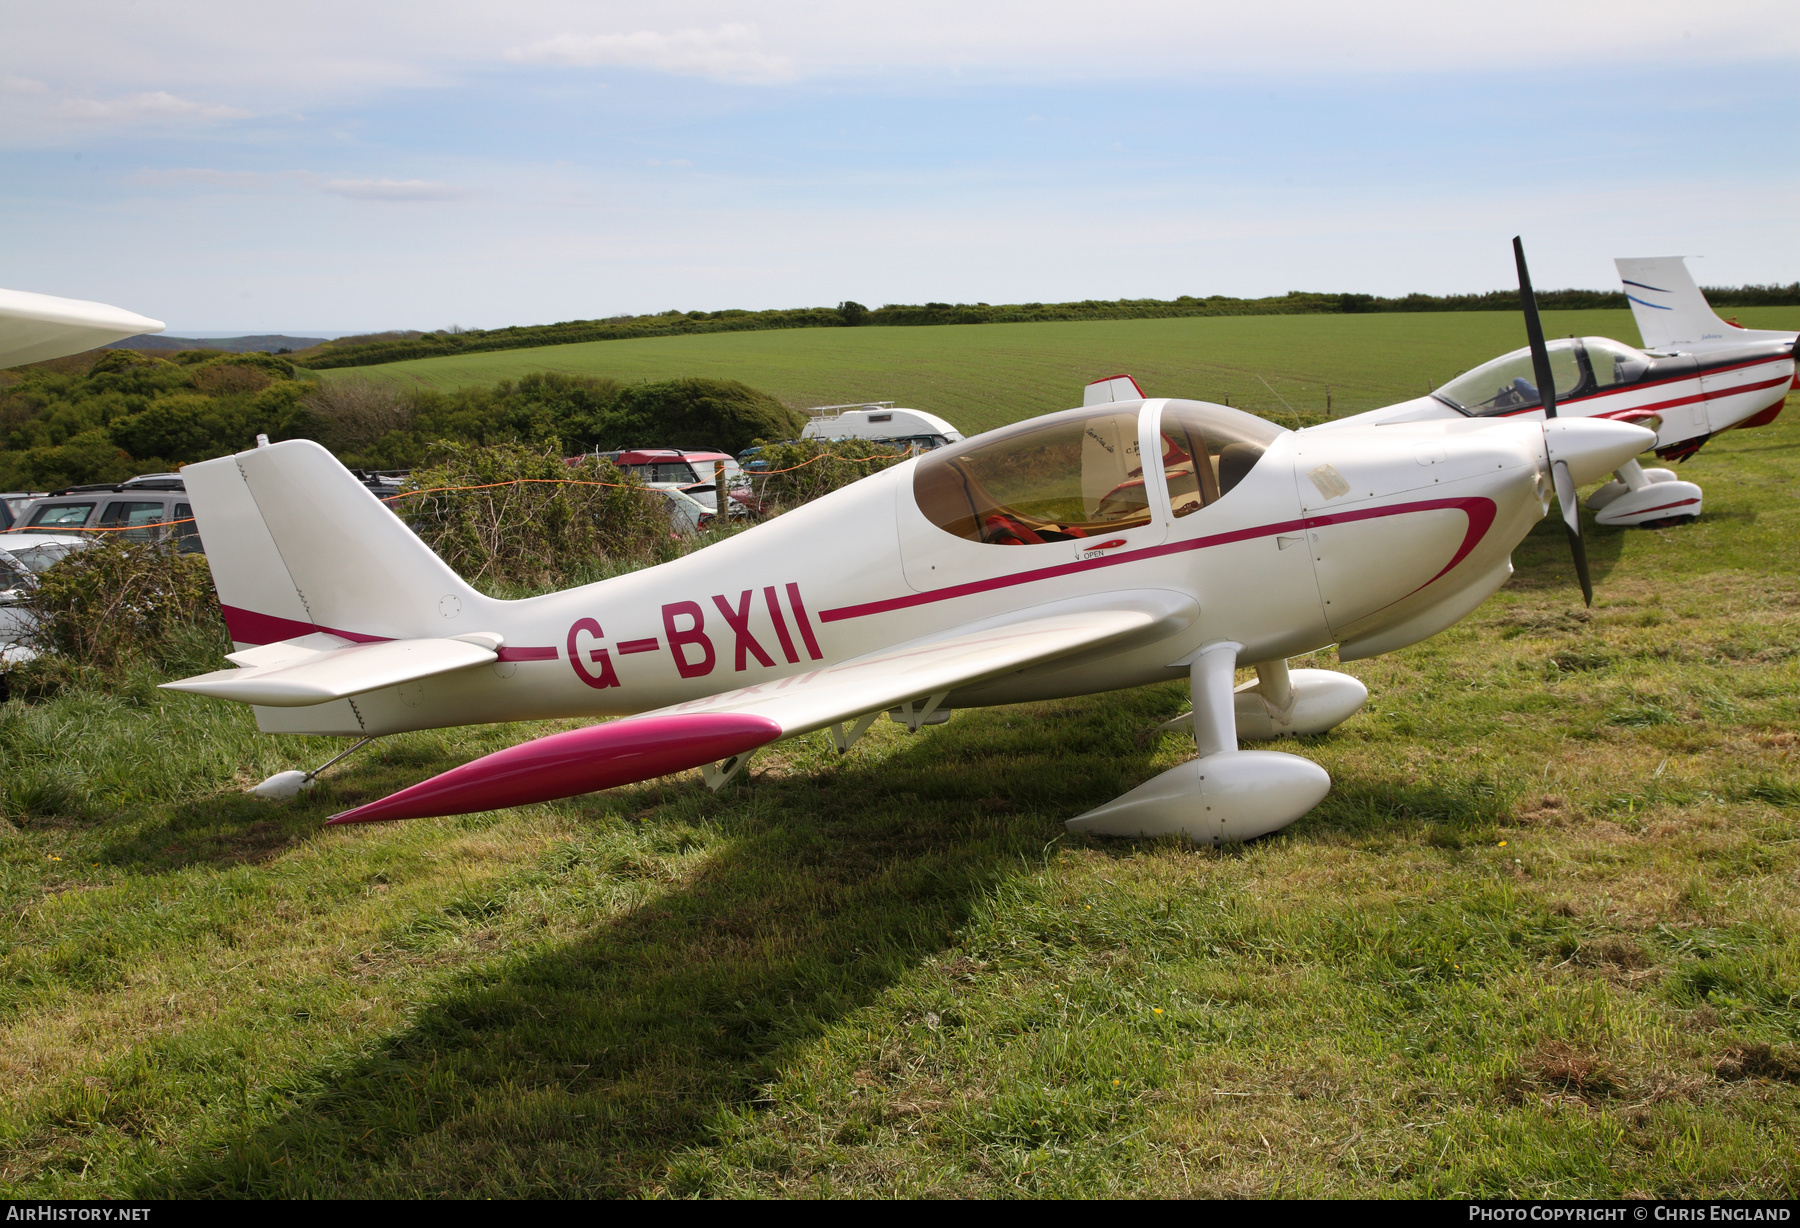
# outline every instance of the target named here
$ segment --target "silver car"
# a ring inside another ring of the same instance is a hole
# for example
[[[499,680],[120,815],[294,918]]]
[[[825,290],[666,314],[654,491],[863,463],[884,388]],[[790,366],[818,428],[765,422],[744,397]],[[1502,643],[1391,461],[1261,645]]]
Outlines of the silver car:
[[[0,669],[34,659],[36,652],[24,643],[37,624],[26,604],[37,582],[35,577],[70,552],[91,545],[91,539],[79,536],[32,533],[0,537]]]
[[[15,535],[67,534],[98,530],[120,533],[127,539],[145,541],[177,539],[181,553],[204,552],[179,474],[159,474],[139,476],[124,483],[76,487],[35,499],[18,513],[16,524],[0,537],[0,545],[10,550]]]

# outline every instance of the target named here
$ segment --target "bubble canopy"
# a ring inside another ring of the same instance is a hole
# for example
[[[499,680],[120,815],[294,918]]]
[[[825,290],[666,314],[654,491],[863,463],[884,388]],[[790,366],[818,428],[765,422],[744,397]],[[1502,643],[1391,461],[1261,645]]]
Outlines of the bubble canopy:
[[[1637,382],[1650,367],[1651,359],[1646,353],[1605,337],[1563,338],[1548,343],[1547,347],[1558,402]],[[1471,416],[1503,415],[1539,407],[1542,402],[1529,349],[1520,349],[1495,359],[1457,377],[1432,392],[1434,397]]]
[[[970,541],[998,545],[1036,545],[1114,533],[1150,523],[1152,511],[1139,438],[1140,406],[1096,406],[1050,415],[990,432],[928,454],[918,462],[913,479],[914,496],[923,515],[939,528]],[[1174,517],[1184,517],[1227,496],[1284,429],[1239,410],[1200,402],[1171,400],[1160,409],[1158,439]]]

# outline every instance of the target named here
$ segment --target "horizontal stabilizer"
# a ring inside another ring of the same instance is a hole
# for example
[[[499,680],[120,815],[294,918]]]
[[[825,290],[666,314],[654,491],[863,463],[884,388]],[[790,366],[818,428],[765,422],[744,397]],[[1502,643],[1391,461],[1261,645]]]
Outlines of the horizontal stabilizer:
[[[164,323],[106,304],[0,289],[0,368],[52,359],[93,349],[134,335],[163,332]]]
[[[475,633],[453,638],[411,639],[357,643],[326,633],[318,633],[230,654],[240,666],[164,684],[164,688],[270,707],[302,707],[340,699],[496,661],[503,637],[490,633]]]

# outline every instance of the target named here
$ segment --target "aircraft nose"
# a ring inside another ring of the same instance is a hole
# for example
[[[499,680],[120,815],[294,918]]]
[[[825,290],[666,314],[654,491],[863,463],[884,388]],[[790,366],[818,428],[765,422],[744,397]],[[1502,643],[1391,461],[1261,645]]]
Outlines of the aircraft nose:
[[[1544,423],[1544,438],[1549,461],[1565,463],[1576,486],[1595,481],[1623,465],[1654,445],[1656,432],[1645,427],[1608,419],[1587,417],[1550,419]]]

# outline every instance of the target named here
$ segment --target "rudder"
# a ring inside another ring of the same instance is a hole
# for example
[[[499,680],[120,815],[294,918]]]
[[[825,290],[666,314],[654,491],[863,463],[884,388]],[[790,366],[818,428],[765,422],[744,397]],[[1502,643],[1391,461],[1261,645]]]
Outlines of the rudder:
[[[493,602],[470,587],[323,447],[309,440],[291,440],[188,466],[182,472],[230,633],[239,646],[267,643],[324,630],[356,640],[438,636],[482,629],[470,617]]]
[[[1684,256],[1646,258],[1618,258],[1614,261],[1645,347],[1652,350],[1689,349],[1731,343],[1744,332],[1718,318],[1686,268]]]

